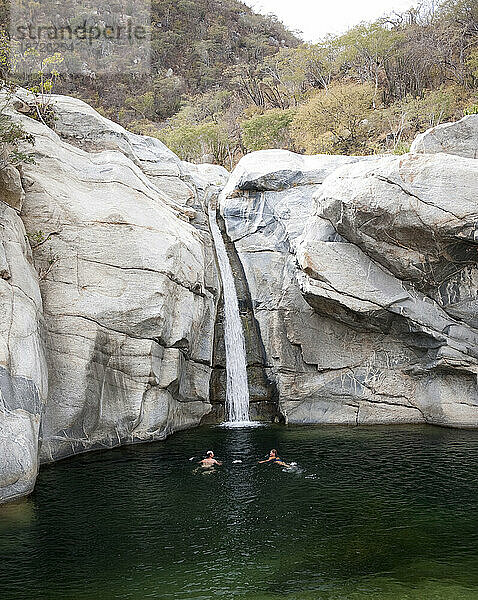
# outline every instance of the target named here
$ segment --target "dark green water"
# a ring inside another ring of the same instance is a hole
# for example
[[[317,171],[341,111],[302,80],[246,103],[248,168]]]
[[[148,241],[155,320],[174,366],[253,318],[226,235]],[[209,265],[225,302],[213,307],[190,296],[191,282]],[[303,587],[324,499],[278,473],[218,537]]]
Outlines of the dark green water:
[[[207,428],[177,434],[165,442],[83,455],[43,469],[34,495],[28,500],[0,508],[0,600],[108,600],[112,599],[229,600],[478,600],[478,433],[417,427],[343,429],[345,428],[276,427],[242,430]],[[226,464],[211,474],[194,473],[195,464],[187,460],[212,447]],[[278,447],[282,456],[299,464],[300,471],[285,472],[276,465],[256,465],[256,461],[272,447]],[[243,464],[232,464],[232,459],[243,459]]]

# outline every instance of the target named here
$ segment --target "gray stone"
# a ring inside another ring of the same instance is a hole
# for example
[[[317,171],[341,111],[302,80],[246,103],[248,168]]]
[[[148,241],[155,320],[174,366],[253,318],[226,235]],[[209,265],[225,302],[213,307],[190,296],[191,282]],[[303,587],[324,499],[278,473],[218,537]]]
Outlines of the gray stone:
[[[477,361],[478,355],[476,282],[477,162],[445,154],[372,157],[347,162],[343,157],[313,157],[313,163],[275,151],[248,155],[238,166],[227,185],[221,203],[229,234],[235,242],[247,278],[270,369],[270,377],[277,385],[281,413],[290,422],[358,424],[426,422],[459,427],[478,427]],[[300,163],[314,166],[300,171]]]
[[[20,174],[17,168],[10,165],[7,165],[6,167],[0,170],[0,199],[11,207],[18,211],[21,210],[24,197],[24,192],[21,181]]]
[[[82,450],[143,440],[149,430],[151,439],[161,439],[175,429],[197,424],[209,409],[209,381],[217,297],[217,281],[205,281],[210,253],[205,235],[187,222],[182,212],[175,209],[137,164],[121,152],[109,150],[90,154],[65,142],[43,125],[29,122],[28,127],[36,136],[37,161],[24,167],[26,195],[21,216],[29,232],[42,231],[47,240],[34,249],[35,265],[42,275],[41,288],[48,333],[47,339],[50,392],[43,418],[41,455],[43,460],[50,461]],[[150,416],[156,414],[151,406],[154,397],[162,407],[157,414],[163,415],[167,398],[171,417],[152,427]],[[175,382],[168,382],[175,369]],[[161,365],[166,351],[164,373]],[[188,402],[200,403],[191,408]]]
[[[456,155],[467,158],[478,159],[478,115],[474,114],[463,117],[460,121],[442,124],[431,128],[416,138],[411,147],[411,153],[423,153],[427,154],[444,153]]]
[[[225,182],[225,170],[207,165],[189,168],[157,140],[130,134],[78,100],[55,96],[56,132],[36,121],[8,109],[36,139],[34,163],[24,165],[23,179],[25,190],[20,219],[12,209],[1,203],[0,302],[3,307],[0,329],[1,453],[9,456],[0,469],[0,501],[32,491],[40,459],[47,462],[87,450],[165,438],[169,433],[196,425],[211,411],[210,388],[215,322],[220,289],[209,232],[197,225],[210,189]],[[19,97],[31,103],[31,95],[19,89]],[[27,237],[33,240],[33,256]]]
[[[47,397],[47,369],[43,340],[44,336],[42,306],[37,273],[33,267],[25,230],[22,222],[14,210],[0,200],[0,406],[0,502],[29,493],[33,488],[39,466],[38,451],[40,422],[43,404]]]
[[[297,186],[322,183],[325,177],[333,170],[340,166],[362,160],[356,157],[323,155],[307,156],[296,154],[286,150],[273,149],[259,151],[248,154],[243,157],[231,175],[224,191],[225,196],[231,196],[242,191],[278,191]]]
[[[428,294],[438,281],[445,280],[456,270],[456,264],[473,264],[475,256],[477,210],[476,201],[478,194],[478,162],[451,155],[417,155],[383,157],[371,162],[360,162],[337,170],[325,182],[317,200],[317,216],[330,222],[341,236],[359,247],[372,258],[401,279],[410,280]]]

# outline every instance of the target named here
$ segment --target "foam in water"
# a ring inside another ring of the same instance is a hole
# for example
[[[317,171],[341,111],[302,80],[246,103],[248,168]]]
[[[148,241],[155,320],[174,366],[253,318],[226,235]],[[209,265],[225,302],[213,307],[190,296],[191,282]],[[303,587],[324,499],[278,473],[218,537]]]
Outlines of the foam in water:
[[[251,425],[249,418],[249,399],[245,342],[242,324],[239,311],[238,301],[233,274],[223,239],[216,220],[216,211],[210,203],[208,212],[210,227],[214,243],[223,285],[225,322],[224,323],[224,332],[226,359],[227,390],[226,395],[226,413],[228,421],[225,425],[229,425],[238,427]]]
[[[228,421],[224,422],[219,425],[221,427],[234,429],[241,428],[261,427],[266,424],[258,421],[252,421],[248,420],[246,421]]]

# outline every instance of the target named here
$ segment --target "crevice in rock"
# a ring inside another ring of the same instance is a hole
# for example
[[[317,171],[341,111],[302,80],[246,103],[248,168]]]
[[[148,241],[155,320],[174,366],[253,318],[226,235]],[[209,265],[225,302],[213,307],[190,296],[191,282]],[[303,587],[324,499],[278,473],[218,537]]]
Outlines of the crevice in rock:
[[[152,272],[153,273],[162,275],[166,277],[175,284],[180,286],[194,294],[202,297],[206,297],[206,294],[201,289],[200,284],[188,285],[184,282],[181,282],[170,273],[166,271],[154,269],[146,267],[125,267],[102,261],[98,261],[91,259],[82,257],[78,257],[79,260],[86,262],[103,265],[126,271]]]
[[[67,313],[56,313],[51,316],[57,318],[66,317],[82,319],[92,322],[99,327],[116,334],[128,338],[150,341],[156,343],[165,349],[176,349],[178,348],[176,344],[169,345],[162,339],[158,337],[152,337],[138,336],[134,335],[130,332],[121,331],[107,326],[92,318],[84,315]],[[180,348],[180,351],[183,353],[185,360],[204,366],[211,367],[209,361],[192,357],[190,354],[189,348]],[[48,332],[55,335],[64,335],[77,336],[77,334],[73,333],[53,331]],[[87,337],[79,335],[78,337],[82,337],[85,339],[91,339]],[[45,311],[45,315],[47,315],[48,311]]]
[[[461,217],[451,211],[437,205],[432,202],[429,202],[418,196],[406,188],[398,182],[391,179],[385,176],[381,175],[375,175],[376,178],[384,182],[398,187],[407,195],[414,198],[420,202],[448,214],[452,215],[455,219],[460,220],[463,218]]]
[[[250,293],[244,269],[235,246],[226,233],[224,220],[218,215],[218,224],[222,234],[235,280],[240,312],[245,336],[251,412],[251,417],[270,421],[278,418],[278,394],[275,383],[268,376],[266,371],[268,367],[265,351],[258,323],[255,317]],[[226,383],[223,314],[223,297],[221,292],[216,319],[214,339],[213,368],[210,390],[210,399],[214,408],[213,413],[221,414],[225,400]]]

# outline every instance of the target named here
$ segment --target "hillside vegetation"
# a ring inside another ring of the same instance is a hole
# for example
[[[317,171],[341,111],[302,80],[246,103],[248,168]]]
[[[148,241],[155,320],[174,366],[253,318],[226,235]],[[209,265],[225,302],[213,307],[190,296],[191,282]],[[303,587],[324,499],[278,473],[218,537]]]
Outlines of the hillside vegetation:
[[[478,111],[478,3],[474,0],[448,0],[438,5],[425,4],[403,14],[395,14],[376,22],[359,24],[343,35],[329,38],[320,43],[279,49],[277,53],[267,56],[257,65],[239,65],[232,68],[234,75],[223,88],[189,99],[161,131],[159,136],[180,155],[191,160],[198,160],[204,152],[214,155],[216,161],[228,166],[246,152],[273,147],[286,148],[297,152],[361,154],[381,152],[404,153],[417,133],[437,124],[462,117],[466,113]]]
[[[380,152],[404,153],[416,133],[436,124],[478,111],[478,3],[474,0],[448,0],[426,3],[402,14],[394,14],[373,23],[362,23],[342,35],[328,38],[317,44],[304,44],[274,17],[258,15],[238,0],[152,0],[152,71],[149,75],[104,77],[90,72],[80,75],[63,75],[56,84],[56,91],[78,96],[94,105],[99,111],[134,131],[159,137],[181,157],[193,161],[208,160],[231,167],[247,152],[272,147],[286,148],[297,152],[362,154]],[[31,86],[33,81],[18,81]]]
[[[186,98],[228,85],[227,69],[233,65],[242,64],[257,65],[266,57],[277,52],[280,47],[296,46],[301,42],[273,16],[258,15],[239,0],[151,0],[151,72],[146,75],[128,73],[122,76],[123,66],[121,53],[115,58],[108,57],[109,62],[116,61],[109,70],[115,73],[112,77],[98,74],[103,57],[108,55],[104,42],[97,42],[97,60],[81,68],[71,69],[71,74],[62,75],[56,91],[74,94],[102,109],[107,114],[127,124],[141,118],[159,122],[175,113]],[[44,16],[44,3],[24,0],[24,11],[33,22],[49,23],[50,19]],[[74,26],[83,22],[81,3],[72,2],[70,17],[64,17],[63,23]],[[9,14],[9,0],[0,0],[0,23],[8,36]],[[112,20],[121,20],[121,10],[116,8],[118,15],[99,8]],[[32,83],[31,78],[23,81],[27,85]]]

